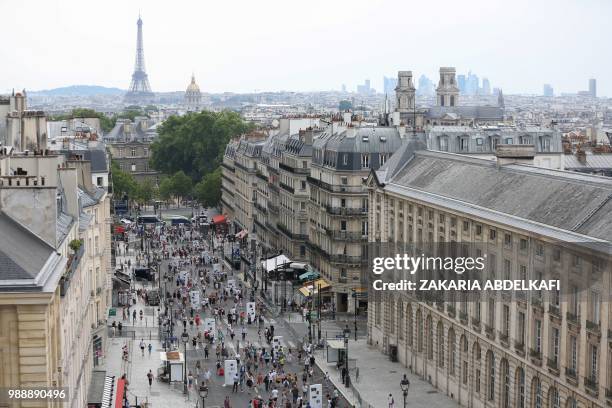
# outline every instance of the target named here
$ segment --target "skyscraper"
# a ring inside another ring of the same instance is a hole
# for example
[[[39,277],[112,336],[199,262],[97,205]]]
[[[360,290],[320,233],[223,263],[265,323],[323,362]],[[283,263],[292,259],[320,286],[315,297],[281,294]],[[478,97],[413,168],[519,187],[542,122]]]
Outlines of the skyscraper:
[[[433,82],[427,76],[423,75],[421,75],[418,82],[418,86],[417,95],[420,96],[431,96],[434,94],[435,90],[435,86]]]
[[[482,94],[485,95],[490,95],[491,91],[491,87],[488,78],[483,78],[482,85]]]
[[[457,76],[457,81],[460,93],[463,94],[467,93],[466,92],[466,76],[463,74]]]
[[[137,23],[137,41],[135,66],[129,89],[125,96],[125,100],[128,102],[145,102],[152,99],[154,96],[149,83],[145,68],[143,42],[142,26],[143,24],[142,20],[139,15]]]
[[[592,97],[597,97],[596,83],[596,79],[595,78],[591,78],[590,80],[589,78],[589,92]]]
[[[549,84],[544,84],[543,89],[543,96],[548,97],[552,97],[554,96],[554,92],[552,86]]]
[[[478,76],[469,71],[466,84],[466,94],[469,95],[477,95],[479,92],[479,80]]]
[[[388,77],[384,76],[383,79],[383,87],[384,93],[390,95],[394,92],[396,87],[397,87],[397,79],[392,77]]]

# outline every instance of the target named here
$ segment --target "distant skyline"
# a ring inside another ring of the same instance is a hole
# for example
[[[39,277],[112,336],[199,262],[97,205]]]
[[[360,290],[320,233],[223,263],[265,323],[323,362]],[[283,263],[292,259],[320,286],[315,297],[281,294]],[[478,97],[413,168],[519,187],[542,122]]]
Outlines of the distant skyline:
[[[416,79],[424,74],[437,83],[439,66],[455,66],[458,73],[474,72],[490,79],[492,86],[502,88],[505,94],[520,93],[541,94],[545,83],[551,84],[556,95],[587,90],[589,78],[597,78],[598,96],[612,95],[612,55],[599,45],[606,42],[612,2],[605,0],[481,0],[421,2],[417,3],[395,0],[310,1],[304,4],[278,0],[218,2],[185,1],[169,3],[156,0],[89,2],[70,0],[37,0],[25,2],[0,0],[0,13],[3,17],[3,32],[12,34],[0,46],[0,93],[15,89],[40,90],[72,85],[96,85],[127,89],[134,66],[136,39],[136,23],[140,11],[143,20],[145,63],[153,92],[177,91],[186,89],[193,72],[203,92],[304,91],[339,90],[344,83],[351,92],[367,78],[376,90],[383,91],[383,77],[396,76],[398,70],[412,70]]]

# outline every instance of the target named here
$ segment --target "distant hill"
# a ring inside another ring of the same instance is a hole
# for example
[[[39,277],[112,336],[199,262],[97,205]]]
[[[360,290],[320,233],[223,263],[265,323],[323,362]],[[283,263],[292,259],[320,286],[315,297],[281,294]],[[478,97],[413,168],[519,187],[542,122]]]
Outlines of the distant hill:
[[[125,93],[123,89],[91,85],[74,85],[72,86],[62,87],[48,90],[32,91],[28,91],[29,94],[51,96],[81,96],[104,95],[116,95]]]

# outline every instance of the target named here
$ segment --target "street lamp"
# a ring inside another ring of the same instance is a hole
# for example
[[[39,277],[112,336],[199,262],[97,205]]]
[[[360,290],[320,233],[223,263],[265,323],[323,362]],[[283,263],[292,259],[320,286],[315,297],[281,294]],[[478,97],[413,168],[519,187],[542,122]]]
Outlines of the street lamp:
[[[187,394],[187,354],[186,347],[189,339],[189,335],[186,330],[186,328],[185,328],[183,333],[181,336],[181,338],[184,344],[184,394]]]
[[[208,387],[202,384],[199,389],[199,396],[201,397],[202,401],[202,408],[205,408],[205,399],[207,398],[208,394]]]
[[[406,407],[408,392],[410,384],[410,382],[407,378],[406,374],[404,374],[402,379],[400,383],[401,389],[403,394],[403,398],[404,404],[403,403],[404,408]]]
[[[349,342],[350,330],[347,323],[344,333],[345,355],[345,367],[346,371],[345,380],[345,385],[347,388],[350,387],[349,367],[348,358],[348,346]]]

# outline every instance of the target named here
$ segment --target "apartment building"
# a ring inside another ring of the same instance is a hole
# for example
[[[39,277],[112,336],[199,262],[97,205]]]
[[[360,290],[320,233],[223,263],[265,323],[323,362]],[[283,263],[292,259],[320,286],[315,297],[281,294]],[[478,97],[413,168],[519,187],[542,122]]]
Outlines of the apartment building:
[[[0,234],[0,317],[0,336],[1,386],[14,388],[31,386],[66,387],[69,391],[68,403],[60,406],[82,407],[87,405],[87,396],[93,367],[100,363],[104,353],[106,308],[110,301],[110,199],[106,188],[93,186],[89,162],[73,156],[68,161],[63,155],[46,153],[36,154],[14,153],[4,148],[0,157]],[[27,406],[53,406],[44,401],[39,403],[29,401]]]
[[[462,256],[482,257],[486,259],[481,279],[560,280],[562,289],[545,291],[369,291],[368,340],[383,352],[394,355],[409,369],[465,407],[544,407],[557,408],[602,407],[612,405],[612,315],[609,302],[612,204],[612,181],[606,178],[528,166],[535,156],[533,146],[502,146],[497,162],[448,153],[426,151],[414,143],[405,145],[396,154],[395,159],[368,178],[370,231],[368,236],[373,254],[400,245],[418,255],[422,253],[440,255],[440,244],[455,246]],[[434,277],[433,272],[419,271],[420,279]],[[398,279],[402,276],[397,271],[391,275]]]

